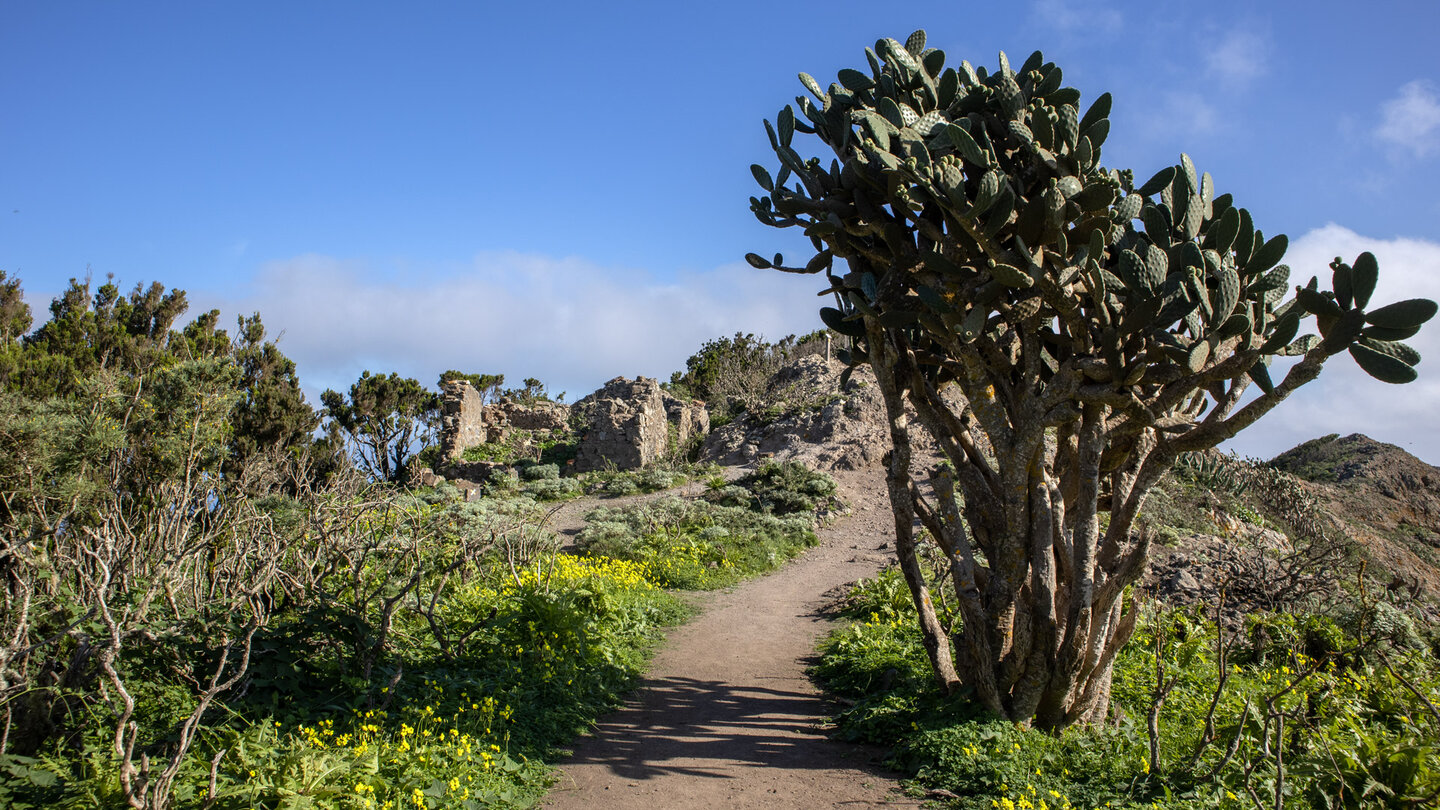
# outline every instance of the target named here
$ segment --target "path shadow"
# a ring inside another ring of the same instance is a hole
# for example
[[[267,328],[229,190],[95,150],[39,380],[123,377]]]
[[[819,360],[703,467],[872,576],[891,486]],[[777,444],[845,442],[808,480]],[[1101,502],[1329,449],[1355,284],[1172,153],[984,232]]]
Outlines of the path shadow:
[[[833,710],[821,694],[753,686],[736,687],[716,681],[674,677],[649,679],[621,710],[602,720],[593,734],[578,741],[566,765],[602,765],[621,778],[636,781],[672,774],[724,779],[733,777],[733,766],[758,766],[770,768],[828,770],[842,765],[880,777],[893,778],[893,774],[877,764],[879,749],[831,741],[815,723]]]

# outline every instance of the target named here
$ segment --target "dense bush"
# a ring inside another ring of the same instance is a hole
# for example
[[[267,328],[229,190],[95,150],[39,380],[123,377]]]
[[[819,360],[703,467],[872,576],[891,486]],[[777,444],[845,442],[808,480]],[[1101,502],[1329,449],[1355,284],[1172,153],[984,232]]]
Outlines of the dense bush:
[[[564,500],[582,495],[584,490],[583,484],[579,480],[572,478],[543,478],[531,481],[524,486],[523,490],[539,500],[546,501]]]
[[[639,470],[603,470],[586,473],[583,477],[590,492],[601,495],[614,497],[663,491],[682,485],[694,478],[712,474],[716,467],[712,464],[704,465],[680,462]]]
[[[721,426],[743,411],[756,409],[765,402],[769,380],[786,362],[826,350],[826,331],[822,330],[798,337],[791,335],[773,343],[752,334],[741,333],[709,341],[687,360],[687,369],[672,376],[669,387],[677,394],[707,401],[713,428]]]
[[[552,480],[560,478],[560,472],[558,464],[532,464],[520,468],[520,474],[522,479],[526,481]]]
[[[839,507],[834,480],[825,474],[814,471],[797,461],[766,462],[757,470],[737,480],[731,485],[712,492],[710,498],[716,502],[729,506],[742,506],[777,515],[807,514],[814,515],[819,511],[830,511]]]
[[[468,462],[491,462],[510,465],[523,465],[533,463],[562,467],[575,458],[578,446],[578,437],[573,430],[537,431],[509,428],[501,439],[470,446],[462,452],[461,459]]]
[[[543,511],[527,499],[458,502],[453,486],[412,495],[339,474],[323,489],[310,488],[304,475],[285,476],[264,496],[233,493],[222,479],[179,474],[199,462],[182,452],[177,470],[135,480],[133,488],[103,487],[64,460],[85,453],[136,454],[112,421],[51,413],[47,425],[71,425],[65,434],[8,432],[10,460],[45,466],[58,501],[27,497],[0,537],[10,566],[9,596],[0,608],[8,642],[4,648],[5,750],[0,752],[0,805],[10,807],[209,806],[470,807],[529,804],[547,783],[541,758],[593,720],[637,674],[657,629],[681,616],[677,603],[654,586],[635,563],[558,555],[556,537],[542,527]],[[0,423],[35,426],[33,406],[13,412],[6,401]],[[0,468],[12,496],[24,482]],[[156,462],[171,458],[163,441]]]

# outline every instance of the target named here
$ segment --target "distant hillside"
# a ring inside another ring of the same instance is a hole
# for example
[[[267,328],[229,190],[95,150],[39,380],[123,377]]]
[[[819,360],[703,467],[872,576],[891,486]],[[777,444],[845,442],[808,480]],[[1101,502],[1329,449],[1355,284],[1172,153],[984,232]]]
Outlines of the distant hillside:
[[[1157,489],[1147,510],[1165,538],[1153,561],[1149,580],[1167,599],[1203,603],[1213,600],[1222,581],[1229,580],[1233,587],[1255,590],[1255,597],[1293,580],[1284,569],[1310,570],[1314,579],[1353,580],[1363,559],[1371,585],[1430,604],[1423,612],[1431,613],[1440,593],[1440,469],[1421,461],[1400,448],[1357,434],[1341,438],[1336,434],[1305,442],[1259,467],[1212,451],[1181,464]],[[1323,549],[1329,545],[1337,551],[1307,557],[1306,549]],[[1313,541],[1295,542],[1301,536],[1330,538],[1316,546]]]
[[[1355,478],[1374,482],[1378,486],[1393,487],[1396,493],[1415,494],[1419,493],[1440,494],[1440,468],[1423,462],[1397,446],[1373,440],[1362,434],[1352,434],[1342,438],[1336,433],[1299,444],[1269,462],[1273,466],[1317,483],[1342,484]]]
[[[1419,578],[1433,597],[1440,592],[1440,468],[1426,463],[1398,447],[1356,433],[1342,438],[1332,434],[1300,445],[1276,457],[1270,465],[1311,481],[1324,508],[1345,525],[1374,561],[1406,579]]]

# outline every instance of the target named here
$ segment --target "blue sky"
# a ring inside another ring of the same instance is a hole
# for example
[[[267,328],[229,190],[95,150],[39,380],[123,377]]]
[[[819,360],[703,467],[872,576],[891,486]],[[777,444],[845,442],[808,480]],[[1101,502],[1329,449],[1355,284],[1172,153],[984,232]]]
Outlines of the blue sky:
[[[746,251],[803,253],[799,234],[763,228],[747,211],[751,162],[774,164],[760,122],[800,94],[799,70],[830,82],[839,68],[864,66],[863,47],[922,27],[951,60],[993,66],[1002,48],[1017,61],[1039,48],[1089,100],[1108,90],[1116,99],[1103,162],[1146,176],[1186,152],[1253,213],[1266,234],[1289,233],[1296,273],[1322,273],[1330,256],[1374,250],[1382,263],[1381,298],[1440,295],[1440,57],[1432,46],[1440,12],[1433,2],[1110,3],[1068,0],[997,3],[615,3],[119,3],[7,0],[0,9],[0,268],[21,277],[38,316],[71,276],[114,274],[124,288],[154,280],[189,291],[193,314],[215,306],[232,318],[258,309],[312,391],[349,384],[364,368],[412,375],[429,384],[447,367],[537,377],[576,399],[615,375],[668,377],[703,340],[740,330],[776,337],[817,327],[815,280],[752,270],[740,260]],[[1236,442],[1238,452],[1266,456],[1320,433],[1361,431],[1440,463],[1440,365],[1421,363],[1421,381],[1401,388],[1370,381],[1342,356],[1314,383]],[[1422,333],[1416,347],[1440,355],[1440,337]]]

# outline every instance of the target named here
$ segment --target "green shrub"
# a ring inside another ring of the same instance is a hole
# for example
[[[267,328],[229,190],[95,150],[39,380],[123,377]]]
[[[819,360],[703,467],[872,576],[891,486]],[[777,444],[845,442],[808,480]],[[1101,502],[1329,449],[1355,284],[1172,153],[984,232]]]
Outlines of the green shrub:
[[[687,478],[684,474],[662,469],[655,469],[642,472],[637,485],[642,491],[651,492],[664,490],[685,482]]]
[[[713,464],[701,465],[683,463],[675,465],[667,464],[643,470],[611,471],[599,471],[587,474],[586,479],[592,482],[592,490],[602,495],[615,497],[662,491],[679,486],[696,477],[710,474],[717,467]]]
[[[836,483],[827,475],[814,471],[797,461],[766,462],[756,471],[736,480],[735,485],[749,491],[756,507],[762,511],[779,515],[804,514],[814,515],[820,509],[838,507],[839,503],[835,497]],[[728,501],[735,500],[735,496],[727,487],[717,496]]]
[[[1440,794],[1440,769],[1435,765],[1440,722],[1431,708],[1440,702],[1440,668],[1431,652],[1373,636],[1373,628],[1394,610],[1383,604],[1368,607],[1371,643],[1345,630],[1346,621],[1311,615],[1253,617],[1238,646],[1230,645],[1222,686],[1215,627],[1189,614],[1171,611],[1147,616],[1116,662],[1111,725],[1099,729],[1073,728],[1057,736],[986,718],[979,707],[943,700],[934,684],[902,579],[888,571],[855,587],[842,605],[842,614],[858,620],[825,639],[815,674],[827,688],[855,701],[836,719],[842,736],[891,746],[891,765],[915,776],[923,786],[955,792],[951,806],[977,810],[1029,807],[1138,807],[1183,808],[1251,806],[1250,790],[1268,807],[1275,804],[1274,722],[1273,712],[1286,712],[1284,808],[1423,806]],[[1158,768],[1152,768],[1146,721],[1156,691],[1157,659],[1168,688],[1157,721]],[[1214,700],[1213,739],[1206,743],[1206,717]]]
[[[777,517],[746,509],[667,497],[619,508],[602,507],[587,515],[588,525],[577,540],[586,553],[644,562],[648,576],[668,588],[718,588],[746,576],[775,569],[817,540],[811,520],[803,516]]]
[[[528,481],[554,480],[560,478],[560,470],[558,464],[533,464],[525,466],[520,469],[520,475],[523,480]]]
[[[174,797],[176,806],[211,806],[225,810],[256,807],[415,808],[521,807],[533,805],[551,781],[545,761],[616,702],[639,674],[659,631],[684,617],[684,605],[655,586],[637,562],[559,555],[534,522],[544,510],[528,499],[427,502],[429,495],[396,497],[390,506],[360,513],[363,519],[329,524],[344,532],[363,528],[382,541],[361,569],[326,583],[334,598],[326,600],[299,591],[285,600],[258,634],[244,693],[222,694],[181,764]],[[33,757],[0,756],[0,807],[123,807],[108,712],[100,705],[89,723],[48,741]],[[128,680],[142,731],[138,750],[162,751],[194,704],[193,688],[172,667],[172,646],[159,656],[147,645],[117,659]],[[388,641],[379,640],[374,672],[366,678],[357,667],[357,648],[371,644],[385,605],[362,595],[376,589],[387,594],[404,585],[411,569],[419,575],[411,598],[394,603]],[[267,500],[268,510],[292,528],[295,560],[314,560],[323,551],[300,503],[278,496]],[[510,545],[485,551],[461,569],[450,569],[445,551],[463,538],[500,538]],[[393,556],[383,549],[410,531],[423,532],[424,542]],[[170,631],[202,644],[188,627],[168,623]],[[206,802],[214,762],[215,802]],[[345,536],[333,533],[324,543],[343,542]]]
[[[554,478],[533,480],[526,484],[523,491],[530,494],[539,500],[546,501],[562,500],[582,496],[584,487],[579,480],[571,478]]]
[[[641,491],[638,481],[632,476],[618,476],[605,481],[600,488],[600,492],[607,496],[619,497],[637,494]]]

